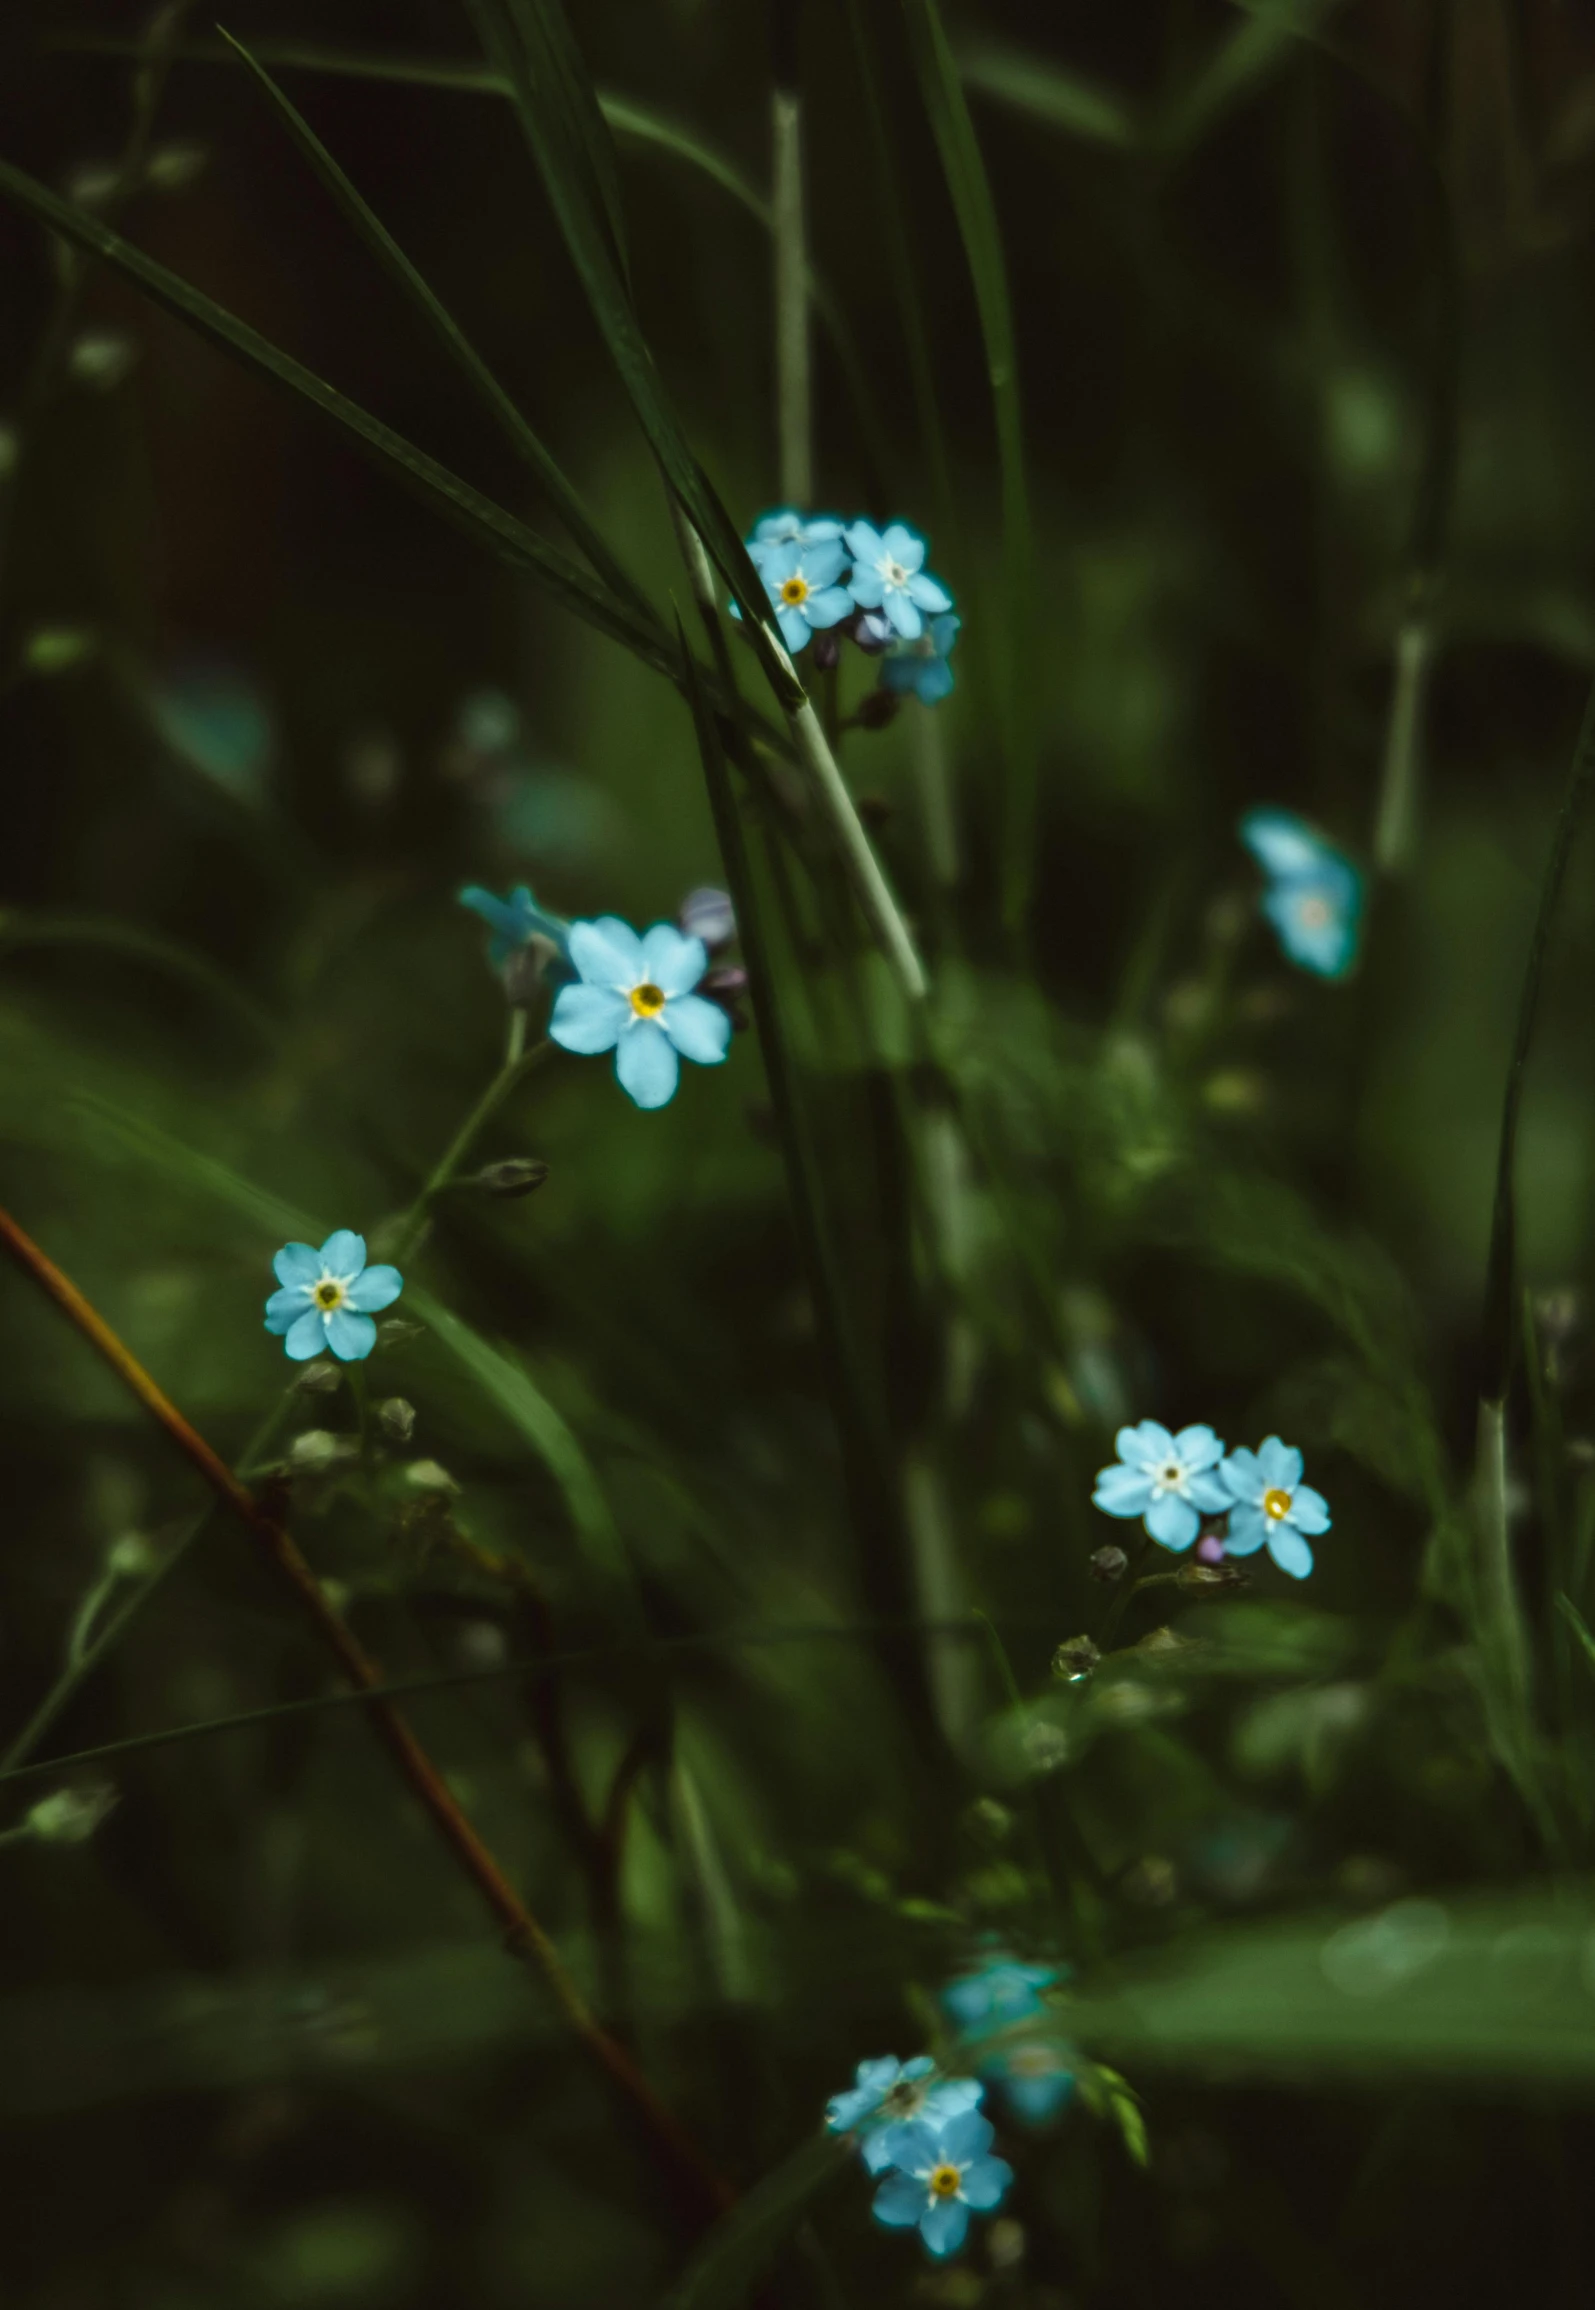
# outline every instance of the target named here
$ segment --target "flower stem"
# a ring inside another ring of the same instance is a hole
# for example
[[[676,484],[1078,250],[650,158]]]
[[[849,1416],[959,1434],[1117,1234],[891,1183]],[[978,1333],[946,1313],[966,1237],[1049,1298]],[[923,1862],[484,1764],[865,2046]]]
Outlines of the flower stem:
[[[453,1796],[442,1774],[393,1703],[379,1696],[381,1672],[330,1604],[302,1552],[273,1508],[253,1495],[201,1437],[80,1291],[2,1208],[0,1243],[22,1269],[60,1308],[236,1517],[297,1601],[349,1682],[365,1694],[367,1713],[395,1768],[502,1930],[507,1951],[539,1972],[569,2025],[625,2096],[689,2193],[699,2218],[715,2215],[732,2202],[733,2192],[705,2158],[622,2046],[597,2021],[543,1926],[520,1898],[497,1860]]]
[[[772,205],[779,466],[781,493],[785,503],[808,510],[813,494],[812,405],[809,324],[809,288],[805,221],[802,101],[796,85],[796,59],[777,58],[778,75],[772,98]],[[791,71],[791,85],[783,85],[782,63]]]
[[[553,1047],[546,1035],[528,1049],[525,1044],[526,1012],[518,1007],[510,1013],[505,1060],[474,1108],[470,1111],[403,1220],[392,1253],[397,1263],[415,1251],[425,1232],[433,1199],[449,1186],[474,1141],[523,1078],[534,1069]]]

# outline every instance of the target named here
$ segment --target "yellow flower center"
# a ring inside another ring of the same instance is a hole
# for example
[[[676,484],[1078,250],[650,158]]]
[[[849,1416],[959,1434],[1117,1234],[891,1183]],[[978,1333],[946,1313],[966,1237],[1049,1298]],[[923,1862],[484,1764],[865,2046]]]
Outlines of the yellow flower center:
[[[645,1019],[654,1019],[663,1011],[667,999],[663,991],[651,982],[644,982],[631,989],[630,999],[635,1015]]]
[[[938,2198],[951,2198],[959,2195],[961,2184],[961,2168],[946,2162],[934,2168],[928,2178],[928,2187],[931,2194]]]
[[[794,574],[782,583],[780,590],[780,599],[783,605],[794,607],[802,604],[808,597],[810,588],[806,580],[800,575]]]
[[[346,1295],[346,1287],[340,1280],[324,1276],[314,1287],[313,1296],[316,1307],[325,1313],[330,1313],[341,1305]]]
[[[1272,1488],[1264,1492],[1262,1503],[1263,1513],[1272,1520],[1281,1520],[1289,1514],[1292,1502],[1292,1494],[1282,1489]]]

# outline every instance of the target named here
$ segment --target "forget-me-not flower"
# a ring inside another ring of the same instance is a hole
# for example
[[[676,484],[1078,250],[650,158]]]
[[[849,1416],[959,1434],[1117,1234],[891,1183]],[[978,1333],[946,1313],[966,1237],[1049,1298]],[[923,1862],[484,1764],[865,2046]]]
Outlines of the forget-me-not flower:
[[[754,561],[775,612],[777,623],[787,649],[795,654],[807,645],[814,631],[833,627],[850,614],[854,602],[846,587],[837,582],[847,562],[847,549],[839,536],[809,544],[793,541],[775,543],[762,550]],[[741,616],[737,604],[731,604],[734,615]]]
[[[941,2003],[951,2018],[964,2031],[977,2032],[1036,2015],[1042,2011],[1042,1992],[1062,1978],[1057,1967],[1020,1962],[1004,1954],[995,1956],[978,1969],[950,1981],[941,1992]]]
[[[942,701],[954,688],[954,677],[948,660],[962,622],[957,613],[950,610],[931,616],[917,640],[900,645],[881,661],[880,685],[896,693],[916,695],[927,707]]]
[[[922,2055],[902,2064],[890,2055],[859,2063],[854,2087],[832,2098],[827,2105],[826,2121],[829,2131],[857,2133],[862,2161],[871,2173],[881,2173],[889,2165],[888,2138],[896,2125],[918,2118],[933,2124],[979,2106],[984,2089],[977,2079],[938,2077],[931,2057]]]
[[[790,544],[807,546],[835,541],[844,537],[844,524],[834,517],[809,515],[790,507],[774,509],[758,519],[745,546],[756,567],[773,547]]]
[[[285,1353],[295,1361],[307,1361],[328,1350],[341,1361],[361,1361],[370,1355],[378,1337],[373,1315],[394,1303],[404,1287],[398,1268],[382,1264],[368,1266],[365,1240],[354,1232],[343,1228],[330,1235],[318,1250],[304,1243],[289,1242],[274,1255],[272,1265],[280,1287],[265,1304],[265,1329],[284,1338]]]
[[[986,2071],[1000,2091],[1007,2106],[1022,2123],[1039,2126],[1048,2123],[1068,2102],[1075,2087],[1075,2077],[1063,2048],[1041,2039],[996,2050]]]
[[[995,2129],[979,2111],[971,2109],[935,2124],[920,2119],[891,2128],[888,2149],[893,2170],[882,2183],[873,2201],[874,2218],[887,2227],[917,2228],[929,2253],[938,2260],[953,2256],[965,2242],[972,2213],[994,2212],[1014,2180],[1008,2162],[990,2154]]]
[[[1267,806],[1247,812],[1240,821],[1239,836],[1270,878],[1261,903],[1288,959],[1318,976],[1335,979],[1345,976],[1357,957],[1363,906],[1363,877],[1354,864],[1304,820],[1287,811]]]
[[[719,1064],[726,1056],[733,1028],[725,1010],[694,992],[709,966],[705,944],[667,923],[657,923],[640,937],[625,921],[610,916],[570,925],[569,953],[580,982],[563,988],[556,1000],[548,1028],[551,1039],[572,1052],[591,1056],[615,1049],[617,1079],[637,1105],[650,1110],[666,1105],[677,1090],[680,1055],[702,1064]]]
[[[1192,1425],[1175,1434],[1147,1419],[1137,1426],[1120,1428],[1115,1440],[1120,1461],[1099,1471],[1092,1502],[1111,1516],[1141,1518],[1148,1536],[1173,1551],[1184,1551],[1198,1538],[1202,1514],[1220,1514],[1231,1505],[1231,1495],[1218,1475],[1225,1448],[1209,1425]]]
[[[891,523],[883,533],[860,520],[847,528],[846,543],[853,556],[853,569],[847,585],[853,602],[865,610],[882,610],[900,637],[911,642],[921,635],[926,615],[942,614],[954,608],[951,594],[923,568],[927,548],[925,539],[902,523]]]
[[[1265,1546],[1277,1565],[1295,1578],[1305,1578],[1312,1568],[1314,1558],[1306,1536],[1328,1531],[1332,1522],[1324,1496],[1302,1483],[1303,1455],[1272,1435],[1255,1452],[1240,1450],[1226,1456],[1218,1473],[1231,1503],[1225,1553],[1231,1556],[1251,1554]]]
[[[564,976],[569,976],[569,923],[538,906],[528,885],[519,885],[504,900],[478,886],[467,886],[458,892],[458,901],[485,921],[490,928],[489,959],[496,968],[539,939],[551,947]]]

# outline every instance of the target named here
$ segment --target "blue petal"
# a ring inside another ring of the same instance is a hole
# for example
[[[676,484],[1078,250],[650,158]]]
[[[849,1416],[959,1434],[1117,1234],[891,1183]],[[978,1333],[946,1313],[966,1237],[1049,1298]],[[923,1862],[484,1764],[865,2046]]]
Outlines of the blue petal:
[[[374,1314],[391,1305],[403,1291],[403,1276],[393,1265],[381,1264],[367,1267],[349,1286],[345,1304],[357,1314]]]
[[[1268,1540],[1269,1552],[1280,1569],[1298,1579],[1305,1578],[1313,1568],[1313,1555],[1307,1540],[1288,1524],[1279,1523],[1271,1533]]]
[[[946,614],[952,607],[952,597],[936,579],[926,574],[911,575],[907,589],[916,606],[926,613]]]
[[[674,1047],[663,1029],[653,1021],[639,1020],[620,1037],[616,1053],[616,1075],[622,1087],[639,1107],[652,1110],[663,1107],[674,1096],[679,1077],[679,1062]]]
[[[917,639],[923,628],[923,617],[904,589],[892,588],[884,591],[882,605],[889,620],[896,631],[906,640]]]
[[[780,507],[762,516],[756,521],[749,545],[750,553],[754,543],[767,546],[790,542],[802,533],[803,518],[798,509],[791,507]]]
[[[366,1245],[363,1237],[348,1229],[333,1231],[320,1248],[320,1257],[325,1273],[346,1280],[358,1274],[366,1264]]]
[[[893,2172],[881,2185],[875,2194],[872,2205],[873,2217],[885,2226],[905,2228],[917,2226],[926,2208],[927,2193],[923,2184],[900,2172]]]
[[[860,520],[850,525],[845,532],[846,543],[857,561],[873,563],[883,557],[883,539],[870,523]]]
[[[280,1284],[286,1287],[297,1285],[313,1285],[323,1272],[320,1254],[309,1245],[299,1242],[289,1242],[273,1256],[272,1266]]]
[[[1184,1494],[1193,1505],[1206,1514],[1219,1514],[1227,1510],[1231,1503],[1231,1497],[1218,1472],[1214,1470],[1193,1475],[1188,1480]]]
[[[944,2078],[928,2089],[923,2107],[925,2119],[932,2124],[943,2124],[950,2119],[979,2106],[984,2097],[985,2088],[980,2080],[971,2078]]]
[[[1260,1509],[1249,1503],[1237,1505],[1231,1509],[1225,1543],[1226,1556],[1249,1555],[1261,1548],[1269,1537],[1268,1524]]]
[[[896,2124],[888,2122],[862,2134],[859,2143],[860,2155],[867,2171],[873,2174],[880,2174],[893,2166],[894,2162],[891,2152],[892,2137],[898,2129]]]
[[[778,603],[775,610],[777,624],[788,651],[795,656],[807,646],[813,630],[802,608]]]
[[[831,585],[811,593],[803,605],[801,613],[812,628],[826,631],[849,615],[854,606],[854,598],[845,586]]]
[[[307,1309],[306,1287],[301,1285],[283,1288],[271,1295],[265,1304],[264,1316],[265,1328],[276,1335],[286,1334],[293,1324]]]
[[[524,935],[521,919],[513,905],[478,886],[468,886],[457,892],[458,902],[478,915],[495,932],[495,944],[507,947],[522,943]]]
[[[304,1361],[320,1354],[326,1343],[326,1329],[324,1319],[320,1312],[312,1308],[299,1317],[289,1330],[284,1340],[285,1352],[293,1360]]]
[[[920,2222],[921,2235],[929,2251],[939,2259],[949,2258],[961,2248],[967,2236],[970,2220],[969,2209],[959,2199],[937,2199],[926,2209]]]
[[[1266,1486],[1257,1455],[1245,1448],[1228,1454],[1219,1470],[1219,1478],[1232,1498],[1237,1501],[1258,1502]]]
[[[805,544],[814,545],[841,539],[845,537],[845,525],[834,516],[815,516],[805,520],[800,535]]]
[[[839,539],[811,544],[803,551],[802,574],[811,588],[821,590],[832,586],[848,559],[846,548]]]
[[[1174,1438],[1175,1455],[1185,1467],[1195,1472],[1216,1466],[1223,1459],[1225,1448],[1209,1425],[1192,1425],[1179,1430]]]
[[[1152,1478],[1141,1470],[1114,1464],[1100,1471],[1092,1497],[1094,1505],[1111,1515],[1126,1517],[1142,1515],[1151,1501]]]
[[[998,2157],[985,2156],[972,2163],[963,2176],[962,2189],[965,2200],[976,2211],[991,2211],[999,2205],[1013,2181],[1013,2171],[1006,2161]],[[1050,2086],[1058,2081],[1048,2079],[1043,2082]],[[1066,2078],[1063,2082],[1066,2090],[1069,2082]]]
[[[1312,1487],[1301,1485],[1295,1490],[1289,1520],[1304,1534],[1316,1535],[1328,1531],[1332,1525],[1327,1500]]]
[[[680,1054],[695,1063],[708,1065],[722,1062],[726,1057],[733,1031],[730,1016],[720,1005],[696,995],[685,995],[668,1002],[659,1022]]]
[[[1200,1518],[1197,1510],[1186,1500],[1172,1493],[1166,1493],[1151,1502],[1144,1516],[1144,1528],[1154,1540],[1174,1551],[1182,1551],[1192,1545],[1199,1532]]]
[[[945,2162],[966,2165],[987,2155],[994,2137],[994,2126],[977,2108],[971,2108],[946,2120],[940,2128],[940,2153]]]
[[[928,2175],[941,2160],[941,2136],[938,2128],[921,2118],[898,2123],[889,2129],[888,2151],[893,2163],[905,2172],[922,2176]]]
[[[564,987],[557,996],[549,1022],[549,1037],[563,1048],[582,1055],[593,1055],[613,1048],[633,1016],[628,997],[604,987],[585,983]]]
[[[1169,1430],[1154,1421],[1144,1420],[1138,1426],[1121,1428],[1114,1440],[1121,1459],[1129,1465],[1150,1468],[1168,1463],[1175,1455],[1174,1439]]]
[[[369,1315],[352,1312],[346,1307],[340,1307],[325,1318],[326,1342],[336,1357],[347,1362],[363,1360],[370,1355],[376,1343],[377,1329],[375,1322]]]
[[[1296,878],[1317,872],[1329,851],[1323,839],[1305,821],[1293,813],[1269,807],[1248,810],[1239,822],[1239,837],[1268,874],[1283,878]]]
[[[644,978],[641,942],[628,924],[618,918],[607,916],[572,924],[569,936],[571,958],[583,982],[627,992]]]
[[[1023,2123],[1040,2126],[1049,2122],[1068,2101],[1073,2091],[1074,2081],[1069,2072],[1061,2070],[1051,2073],[1004,2074],[1002,2081],[1003,2095],[1013,2114]]]
[[[891,523],[880,541],[885,554],[912,575],[922,568],[926,551],[926,541],[904,523]],[[945,603],[936,606],[946,607],[951,605]]]
[[[642,937],[643,974],[667,997],[685,996],[695,988],[708,970],[708,951],[702,939],[683,933],[672,924],[662,922],[654,924]]]
[[[856,564],[848,581],[848,590],[854,603],[863,608],[878,609],[883,603],[884,587],[879,574],[872,568]]]
[[[759,565],[760,574],[773,596],[785,580],[799,573],[804,551],[795,540],[776,542],[763,556]]]
[[[1303,1458],[1299,1450],[1286,1446],[1278,1436],[1267,1437],[1258,1449],[1257,1460],[1265,1487],[1291,1491],[1300,1483],[1304,1468]]]

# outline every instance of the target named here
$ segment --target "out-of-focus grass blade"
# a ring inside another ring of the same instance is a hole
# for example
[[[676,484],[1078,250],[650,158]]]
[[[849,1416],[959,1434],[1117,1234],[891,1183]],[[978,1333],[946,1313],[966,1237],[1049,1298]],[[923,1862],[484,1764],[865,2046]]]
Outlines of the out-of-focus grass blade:
[[[675,418],[607,240],[608,236],[569,150],[579,136],[560,86],[560,62],[569,43],[555,0],[468,0],[490,59],[512,82],[518,114],[572,260],[580,275],[596,320],[665,478],[733,593],[771,689],[786,711],[795,712],[804,702],[804,692],[770,622],[769,600],[741,538]]]
[[[1035,862],[1036,740],[1028,698],[1033,554],[1029,491],[1026,480],[1017,356],[1007,272],[994,202],[958,70],[934,0],[902,0],[921,91],[943,165],[975,291],[994,406],[1001,474],[1005,611],[999,643],[1008,785],[1005,801],[1004,914],[1011,930],[1018,931],[1027,910]]]
[[[284,1030],[264,1009],[202,956],[133,925],[98,916],[0,909],[0,957],[22,948],[38,946],[99,948],[145,964],[190,984],[267,1046],[280,1046]]]
[[[128,243],[93,216],[64,201],[9,163],[0,162],[0,196],[113,267],[152,299],[263,376],[292,391],[369,450],[504,561],[533,574],[563,605],[677,682],[682,674],[663,623],[645,620],[609,588],[465,481],[382,423],[228,311]]]
[[[1144,127],[1130,100],[1050,61],[1005,47],[984,45],[962,53],[959,66],[966,84],[979,93],[1082,140],[1111,148],[1131,149],[1141,141]]]
[[[660,2310],[735,2310],[820,2190],[848,2164],[851,2152],[846,2139],[824,2134],[809,2142],[754,2186],[710,2232],[681,2278],[660,2304]]]
[[[1335,0],[1237,0],[1249,18],[1226,37],[1211,60],[1188,86],[1174,96],[1153,128],[1153,141],[1165,150],[1180,150],[1207,133],[1232,105],[1281,63],[1297,41],[1312,39],[1334,8]]]
[[[630,1588],[631,1574],[597,1476],[574,1434],[522,1367],[441,1306],[429,1292],[408,1283],[404,1305],[433,1330],[440,1344],[458,1361],[550,1471],[565,1498],[575,1529],[589,1546],[594,1562],[612,1581]],[[85,1155],[133,1160],[169,1182],[177,1182],[279,1240],[322,1240],[327,1232],[324,1223],[236,1173],[229,1166],[103,1098],[81,1094],[63,1102],[72,1145]]]
[[[445,348],[503,428],[514,447],[538,477],[578,545],[607,584],[646,621],[653,615],[644,595],[614,555],[574,486],[493,372],[286,95],[246,47],[223,29],[221,36],[236,53],[275,106],[302,153],[350,223],[402,290],[419,306]]]
[[[1087,1984],[1062,2006],[1062,2025],[1077,2043],[1131,2067],[1311,2080],[1456,2078],[1488,2082],[1595,2087],[1595,1909],[1583,1891],[1449,1902],[1414,1897],[1367,1916],[1236,1928],[1184,1946],[1177,1957],[1131,1961]]]
[[[1573,1633],[1579,1644],[1590,1667],[1595,1671],[1595,1638],[1570,1598],[1564,1593],[1559,1592],[1555,1598],[1556,1609]]]

